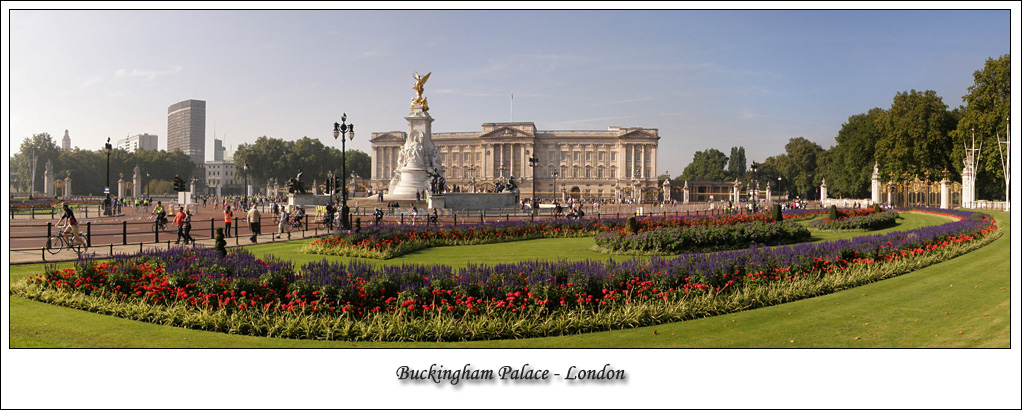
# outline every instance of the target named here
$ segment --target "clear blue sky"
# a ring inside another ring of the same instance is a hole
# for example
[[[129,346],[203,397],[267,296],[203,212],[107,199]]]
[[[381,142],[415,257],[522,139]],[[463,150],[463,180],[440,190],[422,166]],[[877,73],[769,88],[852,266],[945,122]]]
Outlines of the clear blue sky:
[[[829,148],[846,118],[874,107],[888,108],[896,91],[934,89],[951,108],[959,105],[985,59],[1010,53],[1010,11],[361,11],[14,11],[10,13],[10,141],[12,153],[30,135],[47,131],[58,143],[67,128],[75,146],[98,150],[106,140],[141,133],[158,134],[160,149],[166,149],[167,106],[187,98],[207,101],[207,159],[212,159],[213,130],[233,148],[264,135],[289,140],[309,136],[335,146],[330,129],[344,112],[356,126],[356,140],[348,146],[368,152],[370,132],[405,130],[414,72],[433,73],[425,87],[436,132],[479,131],[481,123],[509,121],[510,93],[514,93],[513,120],[534,122],[540,130],[604,129],[612,125],[660,129],[660,172],[678,176],[697,150],[744,146],[751,162],[781,153],[788,139],[802,136]]]

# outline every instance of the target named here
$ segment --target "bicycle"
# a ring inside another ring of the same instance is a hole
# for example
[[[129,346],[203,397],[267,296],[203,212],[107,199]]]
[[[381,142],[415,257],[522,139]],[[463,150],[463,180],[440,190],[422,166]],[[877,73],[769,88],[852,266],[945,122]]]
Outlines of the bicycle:
[[[152,232],[162,231],[169,232],[169,227],[168,229],[169,221],[165,218],[156,218],[151,227]]]
[[[81,233],[78,234],[77,241],[73,237],[70,241],[68,238],[71,234],[71,231],[65,232],[64,231],[67,226],[66,224],[59,224],[56,226],[58,229],[58,234],[51,236],[48,240],[46,246],[47,251],[52,254],[58,254],[64,247],[74,250],[79,256],[87,245],[86,237]]]

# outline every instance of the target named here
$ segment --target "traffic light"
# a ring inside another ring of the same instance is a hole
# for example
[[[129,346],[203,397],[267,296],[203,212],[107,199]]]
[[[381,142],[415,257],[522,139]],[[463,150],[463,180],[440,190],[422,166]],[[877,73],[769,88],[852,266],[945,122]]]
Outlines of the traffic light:
[[[340,194],[342,189],[340,177],[335,175],[334,178],[333,190],[335,194]]]
[[[179,192],[183,192],[186,191],[185,185],[183,180],[178,176],[176,175],[174,178],[174,187],[175,191]]]

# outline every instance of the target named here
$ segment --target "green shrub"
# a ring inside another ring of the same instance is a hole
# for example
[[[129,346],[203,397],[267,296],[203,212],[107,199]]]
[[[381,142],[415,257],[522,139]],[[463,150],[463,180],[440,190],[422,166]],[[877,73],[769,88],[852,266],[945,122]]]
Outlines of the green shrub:
[[[627,230],[628,230],[634,234],[639,232],[639,225],[636,220],[635,216],[630,216],[626,221],[626,226]]]
[[[836,205],[831,205],[828,218],[832,221],[837,221],[839,217],[838,212]]]
[[[772,210],[772,217],[773,221],[778,222],[784,221],[783,220],[782,210],[780,204],[774,204]]]

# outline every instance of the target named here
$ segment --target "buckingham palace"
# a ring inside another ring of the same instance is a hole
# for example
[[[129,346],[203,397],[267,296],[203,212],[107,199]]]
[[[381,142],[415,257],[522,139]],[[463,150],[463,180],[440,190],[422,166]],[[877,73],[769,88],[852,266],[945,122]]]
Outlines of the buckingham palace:
[[[433,133],[432,136],[449,190],[465,192],[490,192],[497,182],[514,177],[523,199],[532,197],[534,184],[537,198],[544,200],[555,198],[595,199],[640,201],[644,199],[656,199],[659,192],[657,177],[658,130],[638,127],[628,128],[613,126],[604,131],[573,130],[569,131],[539,131],[533,122],[484,123],[480,132]],[[374,190],[386,189],[397,165],[399,154],[407,136],[406,131],[372,132],[372,170],[371,185]]]

